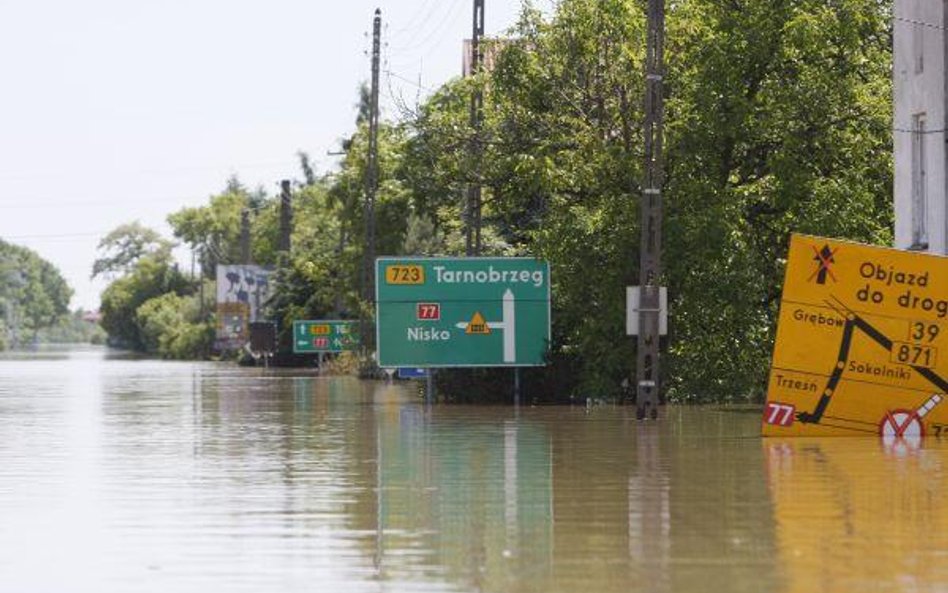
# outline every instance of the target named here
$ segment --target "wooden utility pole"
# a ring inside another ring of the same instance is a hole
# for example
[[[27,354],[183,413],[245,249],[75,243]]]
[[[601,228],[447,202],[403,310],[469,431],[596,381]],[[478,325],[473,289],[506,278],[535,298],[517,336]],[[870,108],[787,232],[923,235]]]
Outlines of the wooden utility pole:
[[[280,239],[278,249],[289,255],[291,247],[292,212],[291,197],[291,185],[289,180],[283,180],[281,183],[281,199],[280,222]]]
[[[640,292],[639,328],[637,342],[636,379],[636,414],[638,418],[656,418],[660,391],[660,287],[662,275],[661,251],[662,247],[662,189],[664,180],[663,161],[663,98],[665,0],[648,0],[647,12],[646,65],[644,140],[644,179],[641,205],[639,286]]]
[[[369,303],[374,302],[374,263],[376,255],[375,203],[378,184],[378,162],[379,92],[381,18],[381,10],[376,8],[373,23],[373,41],[371,63],[371,81],[370,96],[368,152],[366,161],[364,215],[366,239],[363,267],[363,299]],[[370,350],[374,349],[374,331],[363,322],[362,343]]]
[[[465,236],[466,256],[479,255],[481,251],[481,229],[482,189],[478,178],[469,185],[466,207],[466,232]],[[473,136],[471,150],[474,163],[474,175],[479,177],[481,156],[480,135],[482,120],[483,94],[476,80],[470,103],[470,121],[473,131]],[[484,0],[473,0],[473,26],[471,44],[471,76],[475,77],[480,73],[483,57],[481,47],[481,39],[484,34]]]

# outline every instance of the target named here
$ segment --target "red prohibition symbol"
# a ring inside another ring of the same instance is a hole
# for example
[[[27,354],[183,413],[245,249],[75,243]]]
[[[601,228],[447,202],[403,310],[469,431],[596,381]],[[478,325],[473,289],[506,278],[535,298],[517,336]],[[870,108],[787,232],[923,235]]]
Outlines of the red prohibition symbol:
[[[900,409],[888,411],[881,421],[879,427],[880,435],[884,437],[893,437],[897,438],[912,437],[919,437],[924,436],[924,426],[920,417],[915,411]]]

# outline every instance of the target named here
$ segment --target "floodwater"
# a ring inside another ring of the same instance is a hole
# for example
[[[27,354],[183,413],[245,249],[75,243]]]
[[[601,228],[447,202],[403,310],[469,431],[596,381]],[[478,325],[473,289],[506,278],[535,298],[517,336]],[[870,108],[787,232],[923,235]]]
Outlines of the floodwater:
[[[659,422],[636,423],[632,409],[612,406],[524,408],[421,405],[414,384],[388,384],[237,368],[222,364],[122,360],[93,349],[0,358],[0,592],[19,592],[438,591],[530,592],[799,591],[948,591],[948,441],[882,443],[877,439],[761,440],[757,410],[718,408],[668,408]]]

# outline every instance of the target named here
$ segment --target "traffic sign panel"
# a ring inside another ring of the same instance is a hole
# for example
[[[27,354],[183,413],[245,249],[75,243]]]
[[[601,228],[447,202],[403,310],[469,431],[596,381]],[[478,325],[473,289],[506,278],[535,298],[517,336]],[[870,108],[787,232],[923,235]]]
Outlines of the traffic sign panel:
[[[790,246],[763,425],[764,435],[880,434],[889,438],[940,432],[948,423],[948,406],[942,405],[948,384],[948,258],[794,234]]]
[[[399,378],[404,379],[423,379],[428,377],[428,369],[422,368],[402,367],[397,370]]]
[[[550,276],[548,263],[531,258],[409,258],[379,258],[376,263],[377,337],[379,365],[383,367],[523,366],[543,366],[550,338]]]
[[[359,322],[350,320],[294,320],[293,325],[293,353],[316,353],[339,352],[358,349],[360,345],[358,330]]]

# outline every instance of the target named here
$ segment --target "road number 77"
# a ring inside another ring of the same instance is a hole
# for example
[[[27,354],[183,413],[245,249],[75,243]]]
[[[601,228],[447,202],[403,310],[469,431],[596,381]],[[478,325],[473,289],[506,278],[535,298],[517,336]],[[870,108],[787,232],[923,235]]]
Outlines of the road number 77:
[[[794,418],[795,406],[776,402],[769,402],[764,411],[764,421],[768,424],[782,426],[789,426],[793,424]]]

